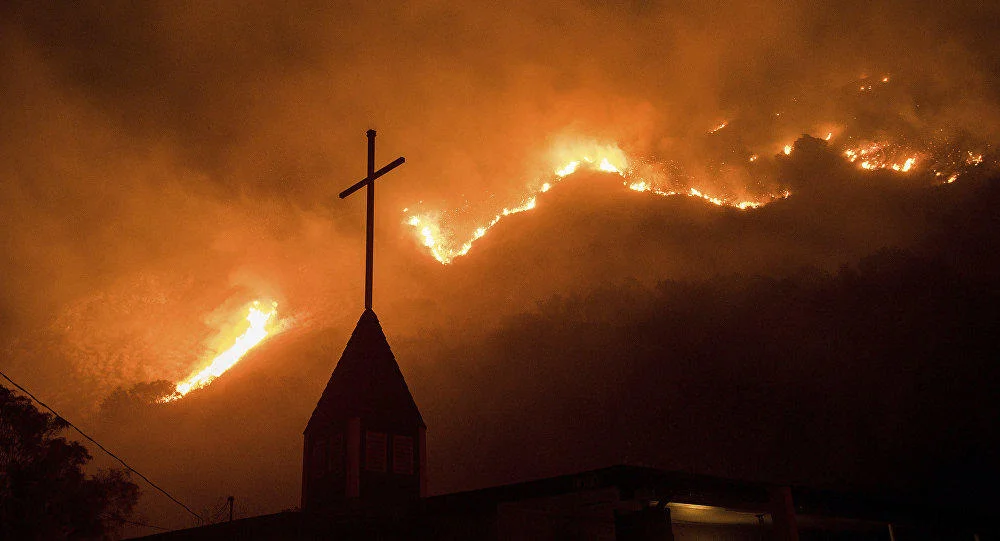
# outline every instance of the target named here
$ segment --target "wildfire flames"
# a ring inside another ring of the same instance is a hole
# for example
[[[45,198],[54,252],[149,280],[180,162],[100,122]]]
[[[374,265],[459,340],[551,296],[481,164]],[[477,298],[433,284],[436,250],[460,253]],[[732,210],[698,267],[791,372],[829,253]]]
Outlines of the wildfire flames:
[[[725,159],[719,163],[701,165],[709,178],[685,174],[671,174],[669,183],[657,168],[659,160],[646,160],[628,155],[616,143],[577,139],[570,143],[556,144],[549,152],[549,172],[541,175],[528,185],[525,195],[513,199],[514,204],[486,214],[467,229],[455,222],[468,222],[468,218],[455,220],[458,212],[423,211],[411,214],[406,208],[405,223],[414,230],[420,242],[439,263],[448,264],[469,252],[476,241],[482,238],[505,217],[535,209],[540,196],[568,177],[584,171],[619,175],[627,189],[656,196],[683,196],[696,197],[714,205],[744,210],[754,209],[791,195],[788,191],[777,189],[776,193],[761,192],[759,188],[750,196],[731,193],[727,195],[711,194],[703,185],[716,184],[711,177],[728,168]],[[877,124],[874,130],[865,125],[827,122],[813,125],[815,137],[835,146],[844,159],[864,171],[887,171],[899,174],[925,176],[935,183],[952,183],[964,172],[983,163],[983,153],[961,150],[965,143],[959,139],[950,139],[943,128],[894,138],[884,136],[891,129]],[[741,155],[744,168],[754,168],[753,179],[758,185],[766,167],[761,165],[761,149],[770,148],[777,159],[794,153],[794,144],[782,142],[775,145],[760,144],[739,148],[730,147],[727,151]],[[890,92],[890,76],[884,75],[874,78],[862,77],[856,87],[869,105],[882,98],[881,92]],[[718,144],[727,144],[729,133],[738,140],[739,125],[731,118],[707,127],[706,136]],[[781,111],[773,113],[773,121],[787,122],[789,115]]]
[[[844,150],[844,156],[852,163],[860,161],[859,166],[865,170],[888,169],[898,172],[909,172],[917,162],[917,155],[897,159],[889,146],[884,143],[871,143],[860,147]]]
[[[450,264],[455,258],[468,254],[474,242],[481,238],[505,217],[534,209],[539,195],[549,191],[554,185],[575,173],[584,171],[615,174],[623,179],[623,185],[631,190],[659,196],[685,195],[699,198],[719,206],[728,206],[742,210],[757,208],[773,200],[787,197],[790,193],[772,194],[762,200],[736,200],[713,196],[693,187],[681,191],[661,189],[655,180],[645,177],[629,164],[637,160],[630,160],[616,144],[602,144],[590,141],[579,143],[558,150],[553,153],[558,161],[552,169],[551,177],[533,187],[519,204],[501,209],[486,222],[474,228],[468,239],[455,241],[454,233],[442,226],[441,220],[431,213],[410,215],[405,222],[416,230],[422,243],[436,260],[443,264]],[[725,126],[716,127],[713,133]]]
[[[248,351],[262,342],[274,331],[274,322],[278,303],[272,301],[270,310],[262,309],[260,301],[254,301],[249,308],[245,319],[249,323],[249,327],[235,339],[231,346],[213,359],[209,365],[176,385],[175,393],[160,398],[160,402],[169,402],[181,398],[191,391],[207,386],[215,379],[224,373],[237,363]]]

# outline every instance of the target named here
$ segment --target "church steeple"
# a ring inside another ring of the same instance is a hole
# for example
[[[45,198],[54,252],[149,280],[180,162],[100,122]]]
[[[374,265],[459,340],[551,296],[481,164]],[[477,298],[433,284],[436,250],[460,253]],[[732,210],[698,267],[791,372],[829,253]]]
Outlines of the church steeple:
[[[365,309],[306,427],[304,435],[302,508],[306,510],[322,509],[338,503],[359,502],[383,503],[418,498],[425,494],[425,426],[372,307],[374,235],[374,181],[405,162],[402,157],[375,171],[375,130],[368,130],[367,176],[339,194],[341,200],[361,188],[366,187],[366,268]]]
[[[425,425],[374,312],[367,308],[359,320],[305,429],[304,438],[302,508],[313,510],[352,500],[364,502],[395,502],[422,497],[425,492]]]

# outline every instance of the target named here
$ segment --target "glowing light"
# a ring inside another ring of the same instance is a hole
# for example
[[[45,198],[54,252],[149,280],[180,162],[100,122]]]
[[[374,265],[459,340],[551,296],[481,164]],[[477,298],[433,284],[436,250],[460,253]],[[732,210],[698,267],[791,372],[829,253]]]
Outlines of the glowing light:
[[[426,213],[409,216],[403,221],[415,229],[421,243],[437,261],[443,264],[451,264],[456,258],[466,255],[476,241],[482,238],[505,217],[535,209],[537,202],[537,197],[552,190],[556,184],[573,174],[585,170],[602,173],[616,174],[624,179],[624,186],[633,191],[660,196],[676,196],[678,192],[658,188],[656,183],[646,178],[641,178],[629,166],[629,160],[623,151],[613,144],[602,144],[591,141],[578,142],[557,146],[552,153],[556,165],[552,169],[554,177],[534,187],[519,205],[502,208],[489,219],[475,227],[464,241],[456,239],[456,233],[443,225],[449,220],[441,213]],[[681,193],[704,200],[718,206],[727,206],[742,210],[757,208],[769,201],[789,196],[787,192],[781,196],[772,196],[766,201],[739,201],[709,195],[696,189]],[[756,160],[755,154],[751,161]]]
[[[473,230],[469,239],[463,242],[455,242],[454,234],[441,226],[441,218],[439,214],[426,214],[410,216],[405,223],[417,229],[423,245],[430,250],[432,256],[442,264],[449,264],[456,258],[467,254],[475,241],[485,236],[488,231],[505,217],[534,209],[537,203],[537,195],[549,192],[557,182],[579,171],[585,170],[608,173],[614,173],[624,177],[628,167],[628,161],[622,151],[615,145],[601,144],[587,140],[558,145],[552,151],[552,159],[557,165],[553,169],[554,178],[544,182],[517,205],[500,209],[493,217]]]
[[[622,178],[624,187],[635,192],[658,196],[686,196],[695,197],[713,205],[745,210],[758,208],[772,201],[790,196],[788,192],[778,195],[773,194],[754,200],[741,200],[727,196],[711,195],[690,184],[678,186],[678,182],[691,181],[693,177],[683,175],[670,177],[670,189],[663,186],[667,180],[655,166],[648,168],[646,162],[639,160],[636,166],[617,145],[584,139],[554,143],[548,154],[550,160],[545,170],[552,172],[528,183],[528,188],[517,204],[503,207],[475,223],[463,232],[455,227],[457,212],[407,212],[404,222],[413,228],[417,238],[436,260],[443,264],[448,264],[469,252],[475,242],[482,238],[505,217],[535,209],[538,202],[537,198],[553,190],[558,183],[582,171],[616,174]],[[926,150],[917,151],[892,141],[858,141],[848,134],[843,139],[853,142],[850,147],[842,147],[840,151],[845,160],[866,171],[888,170],[901,174],[913,174],[919,167],[930,172],[936,172],[933,154]],[[969,153],[964,160],[967,165],[977,165],[983,162],[982,154]],[[795,150],[794,143],[782,145],[781,152],[787,156]],[[714,133],[729,126],[726,120],[708,132]],[[751,154],[747,159],[750,164],[759,161],[759,154]],[[828,131],[823,139],[830,142],[833,138],[834,132]],[[862,90],[872,90],[872,85],[861,85]],[[947,179],[948,184],[957,178],[957,173]],[[888,76],[881,78],[883,83],[887,82]],[[947,173],[938,172],[941,179]]]
[[[579,165],[580,165],[580,161],[571,161],[563,167],[556,170],[555,175],[561,178],[569,175],[575,172]]]
[[[193,390],[207,386],[215,379],[230,369],[251,349],[263,341],[269,334],[269,323],[276,314],[277,302],[271,303],[271,309],[266,311],[261,309],[259,301],[254,301],[250,307],[246,319],[249,323],[249,328],[236,338],[232,346],[214,358],[208,366],[176,385],[174,394],[161,397],[160,402],[170,402],[181,398]]]
[[[445,234],[438,220],[428,215],[420,217],[416,216],[411,217],[405,222],[414,227],[420,227],[419,234],[423,245],[430,250],[432,256],[442,264],[450,264],[454,258],[466,255],[472,247],[473,242],[485,236],[489,229],[498,223],[504,217],[534,209],[536,205],[536,198],[532,197],[520,205],[501,209],[487,224],[477,227],[469,240],[456,247],[449,236]]]
[[[873,142],[854,148],[845,149],[843,153],[847,160],[854,164],[860,160],[859,167],[866,170],[874,170],[887,169],[897,172],[906,173],[912,170],[917,163],[918,157],[908,150],[901,147],[884,142]],[[900,160],[901,156],[907,156]]]
[[[603,158],[598,166],[598,170],[605,172],[618,173],[622,172],[614,165],[609,162],[607,158]]]
[[[425,227],[421,229],[421,234],[424,240],[424,245],[429,248],[434,248],[436,244],[435,237],[430,227]]]
[[[713,204],[720,206],[724,204],[724,203],[721,199],[709,196],[694,188],[690,188],[689,195],[695,197],[699,197]]]

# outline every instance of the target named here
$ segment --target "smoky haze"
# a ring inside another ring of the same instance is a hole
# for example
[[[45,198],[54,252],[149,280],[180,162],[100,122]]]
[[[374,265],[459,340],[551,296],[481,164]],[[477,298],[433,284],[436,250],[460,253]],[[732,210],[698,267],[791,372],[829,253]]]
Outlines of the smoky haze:
[[[954,440],[985,465],[998,439],[985,412],[997,410],[984,390],[997,380],[980,333],[948,334],[960,353],[953,387],[924,392],[955,360],[942,343],[902,345],[941,326],[987,332],[997,320],[988,303],[996,263],[978,249],[995,230],[992,187],[972,172],[950,186],[930,187],[930,177],[861,172],[842,159],[839,142],[806,137],[835,130],[926,145],[960,144],[993,157],[1000,97],[999,7],[974,2],[780,3],[747,6],[700,2],[645,3],[541,2],[511,6],[465,6],[455,3],[287,3],[259,6],[165,2],[8,2],[1,8],[0,171],[4,184],[0,311],[5,370],[74,420],[85,420],[106,442],[197,509],[213,507],[220,495],[236,494],[248,514],[297,506],[302,429],[360,313],[363,284],[363,203],[360,194],[341,202],[335,195],[364,175],[364,130],[378,129],[378,165],[406,155],[407,164],[378,182],[375,306],[430,429],[431,489],[447,491],[628,461],[735,476],[850,485],[879,482],[906,489],[904,480],[928,472],[928,485],[957,471],[958,458],[930,452]],[[523,196],[526,186],[551,172],[550,148],[567,136],[612,142],[629,153],[675,164],[701,189],[737,192],[788,189],[793,196],[751,212],[715,207],[693,198],[656,198],[622,189],[618,177],[580,172],[552,191],[536,210],[509,218],[451,266],[437,264],[404,222],[403,208],[457,209],[483,216]],[[207,388],[165,407],[120,393],[147,394],[191,374],[253,299],[276,300],[288,327]],[[185,517],[148,490],[142,510],[153,522],[184,526]],[[926,440],[914,418],[959,418],[965,423]],[[893,81],[881,98],[861,102],[856,85],[886,75]],[[790,460],[826,447],[822,434],[838,434],[844,455]],[[763,179],[731,165],[752,151],[767,161]],[[898,308],[906,324],[876,314],[926,289],[938,294]],[[789,434],[814,418],[826,418],[789,445]],[[845,327],[855,313],[876,335]],[[620,445],[593,445],[611,427]],[[888,290],[882,304],[858,292]],[[732,124],[713,138],[705,133],[725,119]],[[918,454],[893,470],[891,456]],[[899,335],[881,344],[878,330]],[[513,452],[534,441],[530,455]]]

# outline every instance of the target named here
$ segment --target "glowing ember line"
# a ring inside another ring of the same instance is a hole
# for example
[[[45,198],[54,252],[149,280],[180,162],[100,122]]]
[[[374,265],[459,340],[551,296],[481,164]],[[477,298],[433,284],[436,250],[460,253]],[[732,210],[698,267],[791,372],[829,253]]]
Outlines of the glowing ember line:
[[[411,216],[407,222],[411,226],[420,228],[419,232],[424,246],[429,249],[434,258],[442,264],[450,264],[453,259],[467,254],[475,241],[486,235],[487,231],[500,222],[501,218],[534,209],[536,205],[536,198],[532,197],[520,205],[504,208],[487,223],[475,229],[471,239],[463,243],[460,247],[456,248],[448,241],[438,221],[430,216]],[[549,191],[543,185],[541,192]]]
[[[426,213],[409,215],[405,222],[414,229],[421,242],[439,263],[448,264],[469,252],[475,242],[482,238],[505,217],[534,209],[539,196],[550,191],[557,183],[574,174],[583,171],[613,173],[622,177],[624,186],[632,191],[660,196],[686,196],[695,197],[717,206],[726,206],[742,210],[756,209],[778,199],[788,198],[791,193],[772,194],[757,200],[738,200],[710,195],[694,187],[688,186],[679,191],[665,191],[659,187],[656,178],[643,178],[643,167],[634,168],[622,150],[615,145],[579,140],[570,144],[558,146],[552,151],[552,177],[531,188],[519,205],[503,208],[484,223],[479,224],[466,239],[457,238],[454,229],[446,226],[448,220],[443,213]],[[841,148],[843,158],[863,170],[872,171],[885,170],[907,175],[918,169],[934,172],[936,176],[944,178],[945,172],[937,171],[932,152],[926,151],[915,152],[890,141],[861,141]],[[983,155],[970,152],[963,159],[966,165],[975,166],[983,162]],[[784,144],[779,152],[789,157],[795,149],[794,144]],[[729,125],[726,120],[708,132],[713,134]],[[752,164],[761,160],[759,154],[751,154],[747,161]],[[834,138],[834,131],[827,131],[823,140],[830,141]],[[954,182],[958,177],[957,173],[946,178],[945,183]],[[862,90],[870,90],[870,86],[864,86]],[[887,84],[888,78],[884,77],[882,82]]]
[[[213,359],[209,366],[194,374],[184,381],[177,384],[174,394],[161,397],[160,402],[169,402],[181,398],[191,391],[206,386],[233,366],[252,348],[259,344],[269,335],[268,324],[276,313],[277,303],[273,303],[270,311],[261,310],[259,301],[255,301],[249,309],[246,319],[249,323],[249,327],[245,332],[235,339],[235,343],[225,351]]]
[[[577,168],[580,164],[580,161],[572,161],[567,164],[563,167],[555,171],[555,175],[561,178],[569,175],[575,172]]]
[[[858,163],[859,167],[868,171],[887,169],[897,172],[906,173],[912,170],[918,161],[918,155],[911,155],[900,161],[895,160],[901,154],[907,154],[902,149],[888,143],[880,143],[876,142],[863,145],[859,147],[844,149],[843,154],[850,163]]]
[[[635,177],[623,152],[614,145],[596,145],[587,143],[580,147],[576,156],[553,168],[554,179],[544,183],[518,206],[504,208],[485,223],[476,228],[469,239],[463,242],[456,242],[453,238],[453,233],[444,228],[438,215],[426,214],[409,216],[404,222],[418,231],[418,237],[434,258],[442,264],[449,264],[456,258],[467,254],[475,242],[486,235],[488,231],[505,217],[535,208],[538,195],[550,191],[554,184],[575,173],[584,170],[616,174],[624,179],[624,185],[631,190],[661,196],[686,195],[699,198],[718,206],[728,206],[742,210],[757,208],[775,199],[787,197],[788,193],[778,196],[772,196],[766,201],[734,201],[711,196],[693,188],[685,193],[661,190],[647,180]]]

